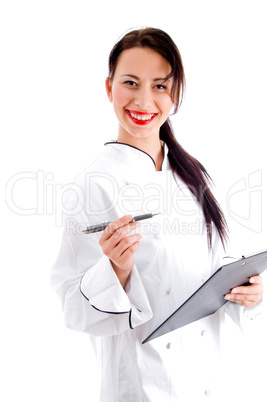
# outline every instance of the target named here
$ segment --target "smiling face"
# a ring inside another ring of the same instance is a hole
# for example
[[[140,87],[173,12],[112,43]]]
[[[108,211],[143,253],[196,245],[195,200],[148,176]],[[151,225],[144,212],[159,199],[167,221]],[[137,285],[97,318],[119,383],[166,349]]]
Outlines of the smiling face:
[[[119,122],[119,131],[118,140],[135,145],[135,139],[147,138],[152,136],[156,139],[159,139],[159,132],[160,128],[167,118],[173,105],[171,95],[172,79],[164,81],[171,71],[171,67],[168,61],[158,53],[148,48],[141,48],[136,47],[122,51],[120,55],[113,79],[106,79],[106,85],[107,93],[110,100],[113,104],[114,110]]]

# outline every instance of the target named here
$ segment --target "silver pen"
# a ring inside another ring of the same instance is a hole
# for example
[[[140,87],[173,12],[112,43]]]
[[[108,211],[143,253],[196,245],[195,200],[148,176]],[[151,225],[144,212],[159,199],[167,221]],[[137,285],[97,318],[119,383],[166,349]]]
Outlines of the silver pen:
[[[83,233],[88,234],[102,231],[112,222],[107,222],[105,223],[99,224],[87,227],[87,229],[83,230]],[[139,221],[151,218],[156,215],[159,215],[159,213],[154,214],[150,213],[146,214],[145,214],[133,217],[133,219],[128,223],[136,222],[134,221]]]

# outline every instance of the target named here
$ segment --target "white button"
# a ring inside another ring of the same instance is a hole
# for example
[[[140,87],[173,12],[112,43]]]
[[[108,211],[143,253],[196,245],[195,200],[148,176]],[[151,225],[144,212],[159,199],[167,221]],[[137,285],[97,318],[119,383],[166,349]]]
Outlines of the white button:
[[[205,336],[207,332],[207,330],[202,330],[201,332],[201,336]]]
[[[168,289],[167,291],[166,289],[166,294],[169,295],[171,293],[172,289]]]
[[[210,396],[212,394],[210,390],[205,390],[205,394],[206,396]]]
[[[170,349],[171,345],[171,343],[169,341],[166,345],[166,348],[169,349]]]

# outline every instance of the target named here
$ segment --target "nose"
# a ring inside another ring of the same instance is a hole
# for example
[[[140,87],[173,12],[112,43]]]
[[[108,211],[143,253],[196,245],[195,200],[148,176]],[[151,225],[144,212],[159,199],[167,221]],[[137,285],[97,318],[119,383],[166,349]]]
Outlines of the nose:
[[[153,98],[151,90],[149,87],[144,86],[144,87],[139,88],[136,92],[135,100],[135,104],[141,108],[143,110],[148,110],[153,104]]]

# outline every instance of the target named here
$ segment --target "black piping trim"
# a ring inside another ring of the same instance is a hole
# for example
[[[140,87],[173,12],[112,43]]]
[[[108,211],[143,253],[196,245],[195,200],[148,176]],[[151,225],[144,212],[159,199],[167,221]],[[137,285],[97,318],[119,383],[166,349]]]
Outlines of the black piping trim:
[[[112,142],[108,142],[103,145],[114,144],[125,145],[137,150],[144,153],[146,155],[151,159],[156,169],[156,164],[153,158],[146,152],[134,146],[128,144],[115,141],[110,141]]]
[[[131,329],[134,329],[131,322],[132,310],[133,309],[130,309],[129,316],[129,325]]]
[[[81,288],[81,284],[83,277],[82,277],[80,281],[80,285],[79,288],[80,292],[84,297],[90,304],[93,308],[100,312],[106,313],[109,314],[113,314],[117,315],[122,314],[130,314],[131,316],[131,308],[130,311],[120,312],[113,312],[101,310],[96,307],[92,304],[91,303],[88,297],[82,292]]]

